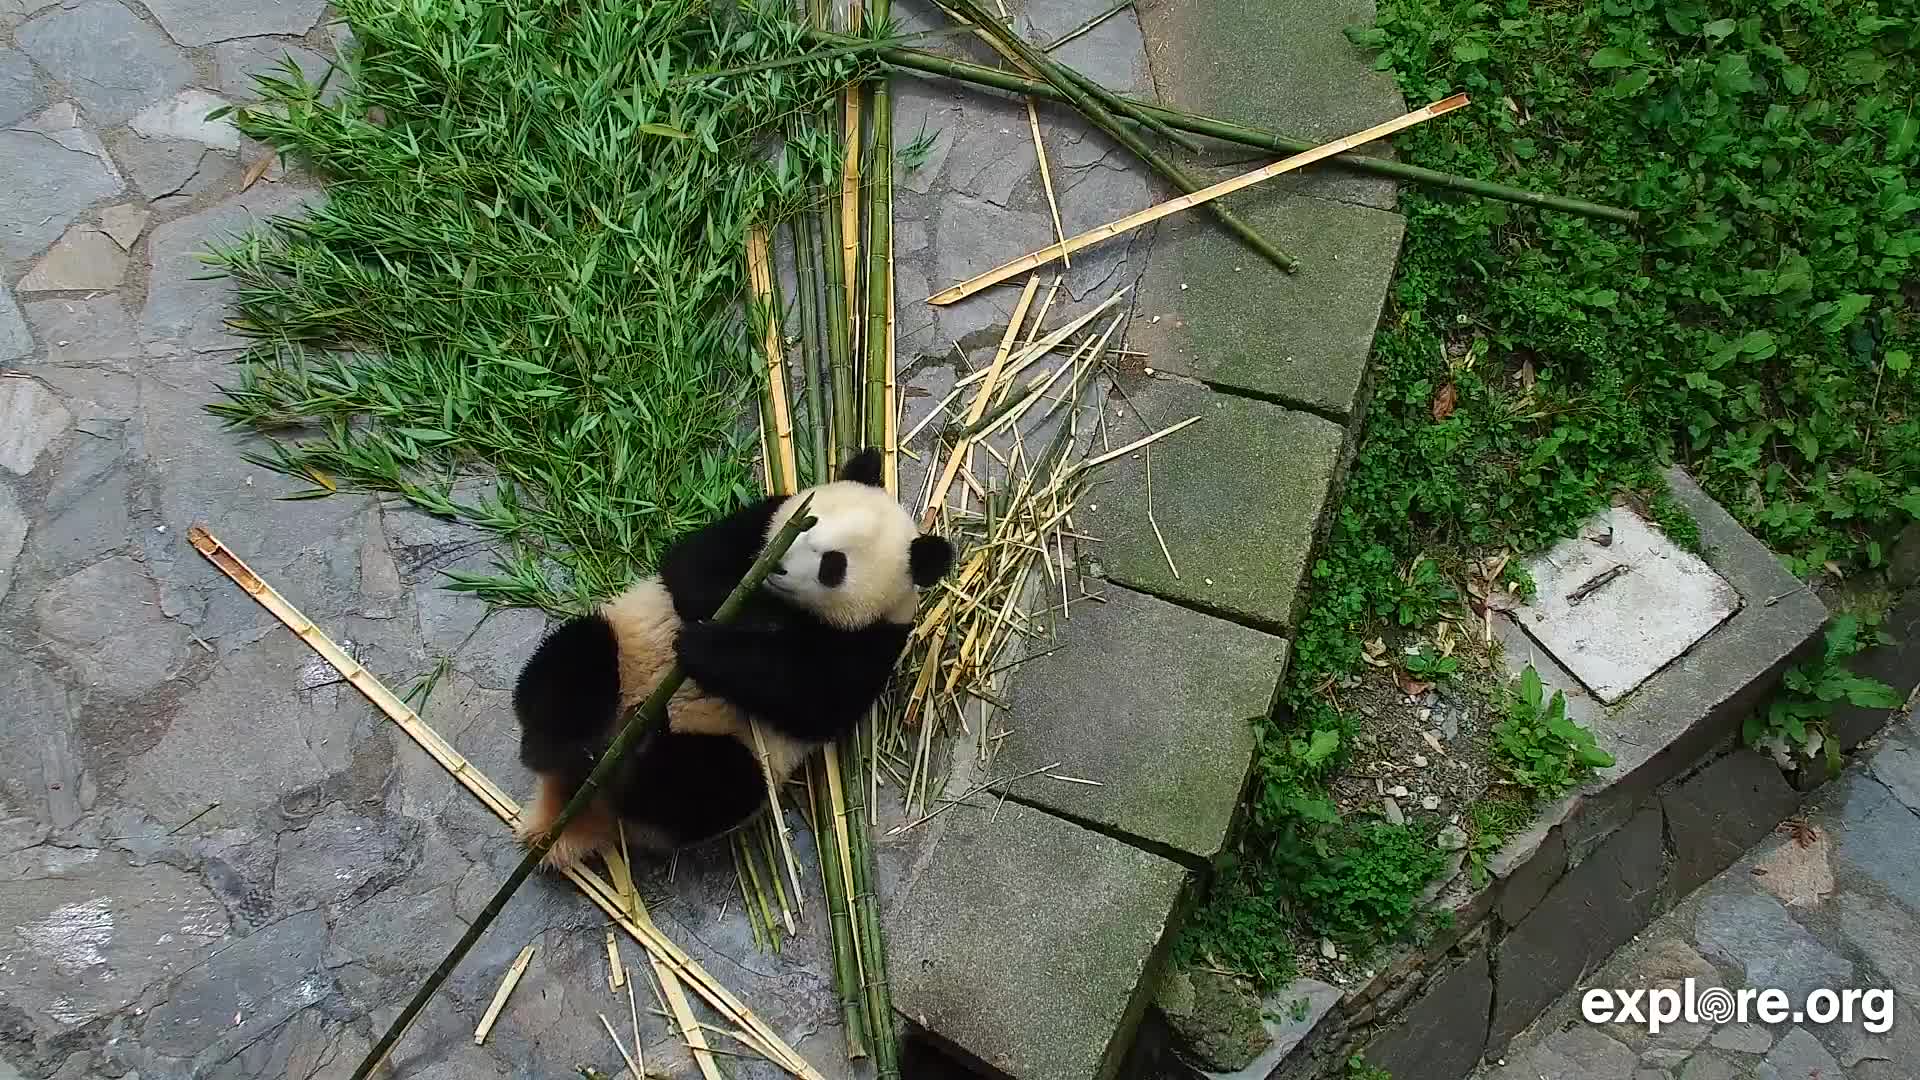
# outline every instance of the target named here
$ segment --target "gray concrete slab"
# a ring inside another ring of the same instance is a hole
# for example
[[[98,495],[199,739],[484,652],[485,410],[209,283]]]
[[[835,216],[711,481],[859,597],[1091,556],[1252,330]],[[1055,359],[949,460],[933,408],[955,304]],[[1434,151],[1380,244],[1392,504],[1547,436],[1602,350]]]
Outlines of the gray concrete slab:
[[[1094,825],[1189,863],[1206,864],[1224,848],[1255,752],[1251,719],[1266,714],[1285,664],[1288,642],[1115,586],[1105,592],[1106,603],[1080,605],[1072,619],[1058,622],[1052,650],[1023,663],[1010,695],[1009,733],[994,759],[1001,774],[1017,774],[1059,763],[1058,772],[1098,783],[1099,787],[1037,777],[1016,787],[1012,797]]]
[[[1117,1069],[1149,996],[1145,977],[1152,974],[1185,889],[1188,872],[1178,864],[1078,826],[1039,809],[1009,802],[998,810],[956,810],[927,858],[898,886],[888,913],[896,1009],[972,1060],[1019,1080],[1107,1080]]]
[[[1153,73],[1162,101],[1175,107],[1281,133],[1302,140],[1324,142],[1397,116],[1405,109],[1391,73],[1373,70],[1372,58],[1345,39],[1345,27],[1372,25],[1376,6],[1373,0],[1341,0],[1320,4],[1277,4],[1251,0],[1228,0],[1202,5],[1190,0],[1156,0],[1140,9]],[[1386,209],[1394,208],[1394,183],[1375,177],[1326,168],[1279,181],[1284,189]],[[1368,153],[1387,154],[1386,148],[1368,147]]]
[[[1277,629],[1290,626],[1304,597],[1302,580],[1340,465],[1345,433],[1341,427],[1320,417],[1166,378],[1126,384],[1124,396],[1108,410],[1107,422],[1114,447],[1197,415],[1201,420],[1138,453],[1105,466],[1099,484],[1083,500],[1075,515],[1085,531],[1101,539],[1092,552],[1102,574],[1123,585],[1255,626]],[[1148,519],[1147,468],[1152,464],[1152,512],[1168,547],[1163,552]]]
[[[1404,225],[1396,214],[1257,188],[1224,200],[1264,236],[1302,262],[1297,273],[1286,275],[1202,213],[1185,213],[1163,222],[1158,242],[1166,255],[1153,260],[1143,283],[1135,341],[1150,354],[1152,367],[1345,420],[1357,413],[1373,337],[1392,276]],[[1226,173],[1208,172],[1205,179],[1219,179]]]

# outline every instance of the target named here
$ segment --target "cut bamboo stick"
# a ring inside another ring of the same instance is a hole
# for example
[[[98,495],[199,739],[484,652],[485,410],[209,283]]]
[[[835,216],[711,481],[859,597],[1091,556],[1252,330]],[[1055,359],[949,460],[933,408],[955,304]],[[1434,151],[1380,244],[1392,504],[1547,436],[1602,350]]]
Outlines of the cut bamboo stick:
[[[463,786],[507,824],[518,825],[522,811],[518,803],[429,726],[395,694],[341,648],[205,528],[196,524],[189,529],[189,540],[198,551],[292,631],[401,728]],[[823,1076],[723,985],[655,927],[636,898],[637,915],[623,904],[615,886],[588,870],[577,866],[566,869],[566,876],[646,949],[656,969],[689,983],[711,1006],[757,1036],[775,1054],[774,1063],[803,1080],[824,1080]]]
[[[997,380],[1011,353],[1013,345],[1039,284],[1039,275],[1030,278],[1017,303],[992,362],[984,374],[985,382],[965,414],[965,424],[970,426],[978,421],[984,412]],[[924,508],[921,525],[923,529],[930,527],[938,507],[944,503],[948,491],[959,470],[968,441],[964,439],[950,451],[947,463]]]
[[[1266,180],[1334,156],[1467,105],[1468,95],[1459,94],[1256,170],[1126,216],[1007,263],[933,295],[927,302],[937,305],[950,304],[1007,279],[1051,262],[1065,252],[1072,252],[1125,233],[1177,212],[1199,206]]]
[[[524,974],[537,949],[530,943],[523,948],[502,979],[474,1034],[475,1045],[483,1044],[504,1008],[509,997]]]
[[[634,1059],[628,1052],[610,1023],[604,1014],[599,1014],[599,1018],[621,1057],[628,1067],[635,1080],[646,1080],[643,1068]]]

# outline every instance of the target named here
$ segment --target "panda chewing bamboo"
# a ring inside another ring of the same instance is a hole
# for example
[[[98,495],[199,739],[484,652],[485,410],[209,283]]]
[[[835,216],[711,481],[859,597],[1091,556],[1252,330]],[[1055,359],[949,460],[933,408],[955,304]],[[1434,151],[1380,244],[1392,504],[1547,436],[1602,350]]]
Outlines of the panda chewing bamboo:
[[[722,836],[750,819],[765,802],[765,786],[750,724],[758,719],[773,778],[784,783],[812,752],[850,732],[881,694],[908,639],[920,594],[949,572],[955,554],[948,540],[920,533],[912,517],[881,487],[881,454],[869,449],[846,463],[837,479],[794,496],[769,496],[673,543],[657,574],[631,586],[590,614],[570,619],[545,639],[525,664],[514,691],[514,708],[522,729],[520,760],[537,775],[538,791],[520,826],[528,841],[547,831],[635,708],[678,660],[689,677],[669,701],[668,722],[635,747],[589,808],[573,820],[546,856],[548,866],[573,866],[613,839],[616,818],[626,821],[628,841],[659,852]],[[800,536],[736,619],[721,625],[709,619],[805,496],[816,523]]]

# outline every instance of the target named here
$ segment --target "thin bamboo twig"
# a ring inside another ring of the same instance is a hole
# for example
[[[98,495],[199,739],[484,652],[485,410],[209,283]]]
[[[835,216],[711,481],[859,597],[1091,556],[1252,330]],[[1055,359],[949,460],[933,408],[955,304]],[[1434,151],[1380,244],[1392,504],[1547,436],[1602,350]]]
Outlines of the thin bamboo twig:
[[[1037,109],[1033,97],[1027,96],[1024,102],[1044,193],[1047,197],[1056,239],[1064,244],[1065,236],[1042,134],[1037,117]],[[996,0],[996,5],[1003,20],[1010,17],[1004,0]],[[1061,257],[1064,267],[1071,268],[1071,255],[1063,250]],[[1124,4],[1133,0],[1123,0]]]
[[[1372,156],[1347,154],[1329,160],[1333,166],[1444,190],[1627,225],[1638,225],[1639,212],[1569,197],[1541,193]],[[1047,83],[1004,71],[913,49],[883,49],[879,54],[883,60],[900,68],[1018,94],[1029,94],[1052,101],[1067,102],[1067,96]],[[1262,129],[1140,102],[1141,109],[1177,128],[1226,142],[1284,154],[1300,153],[1316,145]]]
[[[498,915],[510,897],[538,865],[565,827],[596,797],[603,782],[643,733],[661,723],[668,699],[684,680],[685,675],[676,664],[641,706],[635,710],[582,785],[548,829],[534,840],[525,856],[445,958],[355,1070],[353,1080],[365,1080],[382,1061],[409,1024]],[[771,569],[773,562],[812,521],[802,507],[794,516],[800,527],[785,526],[715,615],[716,622],[731,619]],[[200,525],[189,529],[192,544],[257,599],[272,590]],[[344,668],[315,641],[323,642],[334,654],[341,651],[303,615],[291,627],[347,675],[348,666],[371,679],[362,666],[343,654]],[[286,611],[298,615],[289,604]]]
[[[1097,27],[1108,19],[1133,6],[1135,0],[1121,0],[1117,4],[1088,19],[1052,42],[1040,47],[1043,53],[1049,53]]]
[[[1004,368],[1039,283],[1038,274],[1030,278],[1017,303],[991,364],[982,374],[986,381],[965,414],[965,423],[970,426],[979,421],[1001,372]],[[931,525],[936,508],[943,504],[948,490],[957,474],[969,439],[965,439],[950,452],[946,465],[923,510],[922,529]]]
[[[1334,156],[1465,106],[1468,102],[1467,94],[1459,94],[1256,170],[1164,202],[1069,238],[1061,243],[1018,258],[929,297],[929,304],[947,305],[1018,274],[1041,266],[1066,253],[1118,236],[1182,210],[1209,204],[1214,200],[1266,180]]]
[[[630,969],[626,974],[626,986],[629,1002],[631,1026],[636,1055],[639,1061],[639,1068],[636,1080],[645,1080],[646,1075],[643,1040],[638,1018],[636,993]],[[771,1061],[773,1055],[767,1055]]]
[[[1099,88],[1099,95],[1088,90],[1097,85],[1045,57],[1005,26],[987,17],[973,0],[950,0],[969,19],[988,28],[991,33],[1067,97],[1071,104],[1093,123],[1185,193],[1200,190],[1200,182],[1180,166],[1161,156],[1118,120],[1116,112],[1144,120],[1147,114],[1138,106]],[[1290,273],[1298,266],[1297,260],[1280,250],[1235,214],[1219,205],[1210,206],[1214,216],[1253,250]]]
[[[645,1074],[642,1068],[627,1051],[613,1027],[602,1012],[598,1017],[621,1057],[636,1080],[645,1080]]]
[[[1028,120],[1044,191],[1046,195],[1056,238],[1061,244],[1061,259],[1064,267],[1071,268],[1071,253],[1065,249],[1065,234],[1041,130],[1038,122],[1036,105],[1032,98],[1028,98],[1025,103]]]
[[[502,1011],[510,995],[521,979],[536,951],[536,947],[529,943],[520,952],[501,980],[489,1005],[475,1031],[474,1040],[475,1045],[483,1044]]]

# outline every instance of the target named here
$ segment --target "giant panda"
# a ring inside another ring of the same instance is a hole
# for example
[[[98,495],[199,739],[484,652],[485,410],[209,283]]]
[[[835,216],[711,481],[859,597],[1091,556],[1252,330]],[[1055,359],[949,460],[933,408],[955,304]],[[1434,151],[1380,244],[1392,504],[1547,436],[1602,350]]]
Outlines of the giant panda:
[[[576,864],[612,839],[616,818],[625,820],[627,842],[660,853],[723,835],[752,817],[764,803],[765,786],[749,722],[758,718],[774,779],[785,781],[813,750],[849,732],[881,694],[908,639],[920,594],[949,572],[955,552],[947,540],[919,532],[914,519],[881,486],[882,457],[869,449],[849,461],[835,479],[795,496],[766,497],[670,545],[657,576],[641,580],[588,615],[571,618],[541,642],[518,675],[512,702],[521,728],[520,759],[537,776],[537,794],[521,820],[521,838],[530,843],[546,832],[616,736],[628,711],[648,695],[677,658],[689,677],[670,700],[667,727],[648,734],[548,851],[546,862],[555,868]],[[807,495],[815,524],[799,536],[735,620],[722,624],[708,621]]]

